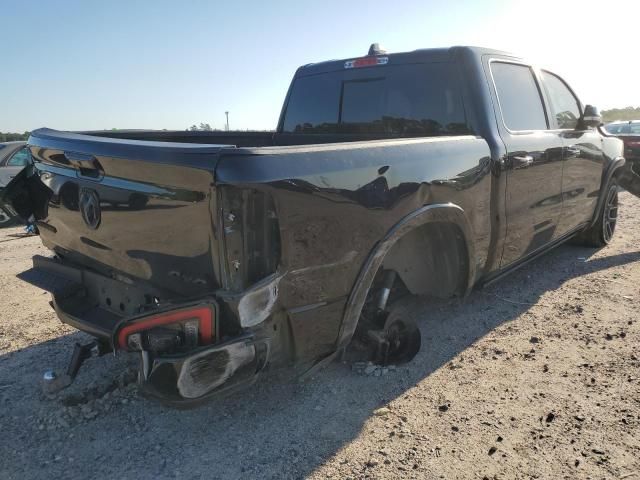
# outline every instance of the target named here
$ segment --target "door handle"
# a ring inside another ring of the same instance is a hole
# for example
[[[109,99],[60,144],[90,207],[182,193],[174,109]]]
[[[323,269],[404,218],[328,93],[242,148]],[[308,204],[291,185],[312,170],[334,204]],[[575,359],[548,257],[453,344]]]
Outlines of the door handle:
[[[73,152],[64,152],[63,154],[69,163],[76,168],[78,176],[94,179],[98,181],[102,180],[104,174],[104,170],[98,160],[92,155]]]
[[[532,165],[534,160],[531,155],[516,155],[511,157],[511,165],[513,169],[517,169],[526,168]]]
[[[565,147],[565,158],[574,158],[580,156],[581,152],[581,151],[578,147],[571,145],[572,146]]]

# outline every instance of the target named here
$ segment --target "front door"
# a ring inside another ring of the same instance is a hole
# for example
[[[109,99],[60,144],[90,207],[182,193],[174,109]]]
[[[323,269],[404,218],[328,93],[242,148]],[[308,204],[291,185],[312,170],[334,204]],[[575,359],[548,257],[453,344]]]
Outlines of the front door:
[[[551,113],[551,123],[553,128],[562,135],[563,143],[563,183],[562,187],[563,207],[558,231],[560,235],[570,232],[579,226],[591,221],[600,195],[601,181],[605,159],[603,151],[603,137],[597,130],[586,128],[579,128],[579,121],[581,114],[580,102],[565,82],[558,75],[542,70],[541,77],[548,96]]]
[[[563,142],[559,133],[550,130],[539,81],[533,69],[528,65],[507,60],[493,59],[488,65],[493,80],[498,107],[498,127],[507,151],[504,167],[507,176],[505,205],[507,229],[501,264],[503,268],[536,251],[558,237],[558,227],[562,211],[562,152]]]

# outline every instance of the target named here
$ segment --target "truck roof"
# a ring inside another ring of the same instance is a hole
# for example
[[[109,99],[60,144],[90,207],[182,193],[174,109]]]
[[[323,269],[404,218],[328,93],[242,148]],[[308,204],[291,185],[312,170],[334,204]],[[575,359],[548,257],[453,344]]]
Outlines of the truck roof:
[[[470,46],[453,46],[442,48],[429,48],[419,49],[407,52],[387,53],[382,53],[376,56],[386,57],[394,64],[432,62],[442,62],[451,61],[459,54],[463,52],[478,56],[489,54],[507,56],[515,58],[521,58],[509,52],[482,47]],[[303,66],[298,69],[296,76],[303,76],[327,72],[344,69],[346,61],[367,57],[367,55],[361,56],[330,60],[317,63],[311,63]]]

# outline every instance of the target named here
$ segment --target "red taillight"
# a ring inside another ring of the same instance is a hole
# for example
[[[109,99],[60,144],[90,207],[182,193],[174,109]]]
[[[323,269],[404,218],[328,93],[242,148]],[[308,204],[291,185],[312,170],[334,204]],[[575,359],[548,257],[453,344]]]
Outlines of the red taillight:
[[[141,319],[123,327],[118,334],[118,346],[122,349],[129,350],[128,339],[131,335],[141,332],[144,332],[159,327],[186,324],[191,321],[197,320],[198,324],[198,336],[199,344],[204,345],[212,343],[215,338],[215,310],[210,306],[198,306],[181,310],[168,312]]]
[[[388,64],[388,57],[372,56],[369,56],[360,58],[346,61],[344,67],[345,69],[365,67],[369,66],[384,65]]]

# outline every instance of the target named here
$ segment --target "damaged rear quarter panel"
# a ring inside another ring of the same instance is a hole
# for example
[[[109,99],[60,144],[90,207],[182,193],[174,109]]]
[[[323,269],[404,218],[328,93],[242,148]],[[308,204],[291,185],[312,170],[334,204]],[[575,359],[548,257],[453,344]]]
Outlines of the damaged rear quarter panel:
[[[217,186],[258,190],[273,197],[280,230],[281,258],[278,270],[284,273],[278,290],[280,304],[288,313],[299,359],[328,353],[335,344],[342,320],[342,311],[362,266],[376,245],[397,222],[423,206],[436,203],[451,202],[461,207],[466,214],[475,245],[477,270],[484,268],[490,241],[490,201],[491,193],[490,152],[487,143],[479,137],[464,136],[459,137],[359,142],[305,147],[272,147],[223,152],[216,170]]]

